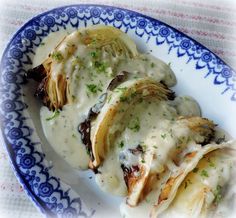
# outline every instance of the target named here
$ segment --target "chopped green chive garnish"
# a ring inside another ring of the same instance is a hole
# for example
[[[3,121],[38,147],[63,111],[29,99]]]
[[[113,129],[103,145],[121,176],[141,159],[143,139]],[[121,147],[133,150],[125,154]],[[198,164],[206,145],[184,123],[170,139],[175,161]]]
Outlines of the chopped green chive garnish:
[[[214,198],[214,203],[217,204],[221,201],[222,197],[222,187],[219,185],[217,185],[216,190],[214,192],[215,200]]]
[[[95,64],[95,68],[96,68],[98,72],[105,72],[107,67],[105,63],[97,61],[95,61],[94,66]]]
[[[72,96],[73,101],[77,98],[75,97],[77,96],[73,95]]]
[[[63,60],[63,58],[62,54],[58,51],[52,53],[52,58],[59,62]]]
[[[201,176],[205,177],[209,177],[208,172],[206,170],[202,170],[201,172]]]
[[[144,152],[147,150],[147,145],[146,144],[142,144],[141,146]]]
[[[54,119],[59,116],[60,112],[59,110],[56,110],[52,113],[54,114],[50,117],[46,118],[46,121],[50,121],[50,120]]]
[[[93,84],[87,84],[86,86],[89,91],[93,93],[97,93],[97,85]]]
[[[91,57],[96,58],[98,55],[99,54],[95,51],[94,51],[90,53]]]
[[[124,141],[122,141],[119,143],[119,147],[122,148],[124,147]]]
[[[86,84],[86,86],[89,92],[90,90],[90,92],[95,94],[99,91],[102,92],[102,89],[100,87],[95,84]]]
[[[124,96],[121,96],[120,99],[121,102],[124,102],[128,100],[128,97]]]
[[[165,139],[166,138],[166,134],[161,134],[162,139]]]
[[[138,117],[134,118],[136,119],[131,120],[130,124],[129,124],[128,128],[134,131],[134,132],[138,132],[140,129],[140,121]]]

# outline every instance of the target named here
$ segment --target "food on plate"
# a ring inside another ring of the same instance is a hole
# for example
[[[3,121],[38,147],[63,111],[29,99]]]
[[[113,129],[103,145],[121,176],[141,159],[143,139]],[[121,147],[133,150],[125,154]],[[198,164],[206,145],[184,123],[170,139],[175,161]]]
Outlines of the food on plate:
[[[176,78],[169,65],[147,53],[140,53],[137,49],[135,43],[127,34],[113,27],[99,25],[90,27],[82,28],[64,37],[61,41],[41,64],[28,71],[27,76],[34,79],[39,83],[34,96],[41,98],[44,105],[41,109],[41,122],[46,138],[57,153],[74,168],[82,170],[91,169],[96,175],[96,183],[103,191],[127,198],[121,206],[121,213],[126,217],[133,217],[137,210],[141,217],[170,217],[176,211],[187,216],[199,216],[206,217],[210,212],[223,197],[223,192],[217,198],[213,192],[224,190],[229,179],[233,158],[232,154],[234,142],[227,142],[222,138],[217,137],[218,131],[214,122],[206,118],[202,118],[199,106],[195,100],[189,96],[177,96],[170,88],[176,84]],[[209,176],[214,174],[218,175],[218,179],[214,180],[206,178],[202,180],[201,174],[195,173],[197,169]],[[208,159],[214,161],[214,167],[209,168]],[[190,199],[183,204],[184,199]]]
[[[214,209],[218,206],[227,190],[227,185],[231,176],[231,169],[235,163],[235,151],[227,146],[221,149],[218,149],[207,154],[202,158],[194,169],[187,176],[182,183],[177,192],[176,196],[167,210],[163,212],[160,217],[180,217],[184,218],[191,217],[208,217],[211,215],[216,215]]]

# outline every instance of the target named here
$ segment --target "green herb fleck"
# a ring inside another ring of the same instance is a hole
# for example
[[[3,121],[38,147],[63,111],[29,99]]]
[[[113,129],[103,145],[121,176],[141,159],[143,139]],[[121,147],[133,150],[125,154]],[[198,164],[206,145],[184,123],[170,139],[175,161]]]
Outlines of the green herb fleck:
[[[148,203],[150,203],[150,199],[147,198],[144,200]]]
[[[45,44],[46,43],[42,42],[41,41],[40,46],[44,46]]]
[[[94,51],[90,53],[91,57],[93,58],[97,58],[98,57],[98,53],[95,51]]]
[[[172,139],[173,137],[173,130],[171,129],[170,128],[169,133],[171,137]]]
[[[63,60],[63,56],[62,55],[59,51],[56,51],[52,53],[52,58],[59,62]]]
[[[145,163],[145,160],[143,159],[140,161],[143,163]]]
[[[155,66],[155,65],[152,61],[151,66],[153,69]]]
[[[86,86],[89,91],[93,93],[97,93],[97,85],[93,84],[87,84]]]
[[[119,110],[119,113],[125,112],[125,110],[123,108]]]
[[[90,152],[87,148],[86,152],[89,156],[90,154]]]
[[[72,96],[73,101],[77,98],[75,97],[77,96],[73,95]]]
[[[142,144],[141,146],[144,152],[146,152],[147,148],[147,145],[146,144]]]
[[[98,72],[105,72],[107,67],[107,65],[105,63],[97,61],[95,61],[94,66],[95,64],[95,68],[96,68]]]
[[[126,102],[128,99],[128,97],[126,96],[120,96],[120,101],[122,102]]]
[[[176,144],[176,149],[180,149],[182,147],[180,145]]]
[[[183,136],[179,138],[178,139],[178,143],[181,144],[185,143],[186,138]]]
[[[75,76],[78,81],[80,77],[79,76],[79,75],[77,75]]]
[[[217,204],[221,201],[222,197],[222,186],[218,185],[217,184],[216,190],[214,192],[214,197],[215,195],[214,202],[216,204]]]
[[[102,89],[100,87],[94,84],[86,84],[86,86],[88,90],[89,91],[91,91],[89,92],[96,94],[99,90],[101,93]]]
[[[215,166],[215,165],[211,160],[209,157],[207,161],[209,162],[209,166],[214,168]]]
[[[123,148],[124,146],[124,141],[121,141],[119,144],[119,148]]]
[[[153,148],[157,149],[158,147],[155,145],[153,145]]]
[[[59,110],[56,110],[52,113],[54,114],[50,117],[46,118],[46,121],[50,121],[50,120],[54,119],[59,116],[60,112]]]
[[[161,134],[162,139],[165,139],[166,138],[166,134]]]
[[[202,170],[201,172],[201,176],[205,177],[209,177],[208,172],[206,170]]]
[[[76,138],[76,136],[73,132],[72,137],[75,138]]]
[[[138,117],[134,118],[136,119],[131,120],[130,124],[129,124],[128,128],[134,131],[134,132],[138,132],[140,129],[140,121]]]
[[[137,94],[137,92],[135,91],[133,91],[130,96],[132,98],[136,96]]]
[[[122,92],[122,93],[127,90],[127,87],[119,87],[115,89],[114,92]]]

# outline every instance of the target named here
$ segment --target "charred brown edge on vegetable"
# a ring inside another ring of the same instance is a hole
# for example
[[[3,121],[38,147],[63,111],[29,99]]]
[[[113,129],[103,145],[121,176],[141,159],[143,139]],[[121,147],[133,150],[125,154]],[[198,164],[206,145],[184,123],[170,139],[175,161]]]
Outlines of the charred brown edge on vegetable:
[[[86,148],[87,151],[90,157],[91,161],[94,161],[94,156],[92,150],[92,143],[90,138],[91,132],[91,121],[97,117],[105,103],[107,97],[107,93],[104,93],[100,96],[99,101],[99,102],[94,105],[94,106],[90,108],[87,118],[84,121],[78,125],[78,131],[81,135],[81,139]]]
[[[43,64],[40,65],[34,68],[27,71],[26,75],[25,75],[27,79],[33,79],[38,82],[41,82],[47,75],[46,71],[43,65]]]
[[[175,99],[176,95],[175,96],[175,92],[170,89],[169,88],[163,81],[160,81],[160,82],[164,87],[165,89],[169,90],[168,94],[167,95],[168,100],[172,100],[171,101]]]
[[[50,110],[53,109],[53,110],[57,108],[53,108],[51,104],[50,106],[50,100],[46,91],[46,87],[45,86],[48,78],[46,70],[43,64],[40,65],[32,69],[28,70],[24,77],[25,77],[26,81],[28,79],[32,79],[39,83],[39,84],[34,94],[35,97],[40,99],[41,101],[42,99],[43,104],[49,108]],[[58,108],[56,109],[60,109],[62,108]]]
[[[196,125],[194,126],[189,126],[192,131],[196,131],[199,132],[200,135],[204,137],[204,140],[201,142],[199,143],[203,146],[204,146],[209,143],[211,142],[211,141],[215,136],[215,128],[217,125],[218,124],[214,124],[214,122],[205,118],[201,118],[201,121],[197,121]],[[194,117],[190,117],[189,119],[195,119]]]
[[[81,123],[78,126],[78,131],[81,135],[81,139],[86,148],[87,151],[90,157],[91,161],[94,161],[94,156],[92,150],[92,144],[90,136],[91,134],[91,121],[95,119],[98,115],[100,112],[106,101],[107,95],[107,93],[103,93],[99,98],[99,102],[94,105],[94,106],[90,108],[87,118]],[[118,85],[126,80],[128,76],[128,72],[124,71],[123,71],[115,77],[109,84],[107,90],[111,90],[115,89]],[[94,173],[98,173],[97,169],[93,168]]]
[[[127,187],[129,187],[129,178],[132,177],[134,172],[139,172],[140,170],[139,166],[138,165],[134,166],[128,167],[123,164],[121,164],[121,169],[122,167],[125,182]],[[132,149],[128,149],[130,153],[134,154],[132,155],[137,155],[145,153],[144,152],[143,147],[140,145],[139,144],[136,148]]]
[[[125,71],[123,71],[117,75],[114,79],[112,79],[108,86],[107,90],[111,90],[111,91],[113,90],[119,85],[127,79],[129,73]]]

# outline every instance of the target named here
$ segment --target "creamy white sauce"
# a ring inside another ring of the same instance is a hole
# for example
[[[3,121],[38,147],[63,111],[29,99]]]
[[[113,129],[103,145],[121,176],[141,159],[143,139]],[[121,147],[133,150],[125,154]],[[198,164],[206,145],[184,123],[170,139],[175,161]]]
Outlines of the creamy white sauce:
[[[52,79],[56,79],[59,74],[65,74],[68,79],[70,95],[72,98],[73,104],[69,104],[65,105],[60,113],[56,118],[49,121],[46,119],[53,116],[53,112],[51,112],[46,108],[42,106],[41,113],[41,121],[45,135],[51,145],[57,153],[61,156],[73,167],[79,169],[87,169],[89,160],[84,147],[81,141],[80,136],[77,130],[78,125],[84,120],[90,108],[97,102],[100,95],[105,92],[110,82],[115,75],[124,70],[130,72],[132,77],[141,77],[148,76],[152,77],[158,81],[163,81],[169,85],[174,85],[176,82],[175,76],[168,66],[163,62],[149,55],[141,55],[134,60],[121,57],[112,57],[104,50],[96,50],[91,48],[87,48],[79,39],[78,32],[74,32],[65,38],[64,41],[57,46],[57,49],[63,57],[63,62],[53,62],[51,70]],[[68,34],[65,30],[59,33],[52,33],[47,37],[44,40],[36,52],[33,66],[36,66],[43,61],[58,43]],[[99,55],[99,62],[105,63],[105,72],[98,72],[97,68],[94,65],[94,58],[91,54],[94,52]],[[88,90],[88,85],[94,85],[97,89],[95,93]],[[70,52],[74,44],[77,48],[73,50],[72,55]]]
[[[45,37],[39,46],[36,51],[36,53],[33,57],[33,63],[32,67],[35,67],[41,64],[48,56],[51,52],[65,36],[69,34],[68,33],[66,30],[61,30],[58,32],[54,32],[50,33],[47,37]]]
[[[59,74],[65,75],[68,79],[71,100],[70,104],[65,104],[59,114],[53,118],[54,113],[50,111],[45,107],[42,107],[40,113],[41,121],[46,138],[55,151],[75,169],[88,169],[89,157],[78,133],[78,126],[86,117],[91,107],[98,102],[99,96],[105,92],[111,80],[121,71],[126,71],[131,73],[130,78],[143,77],[149,76],[157,81],[162,81],[169,86],[175,85],[176,79],[170,67],[161,61],[148,54],[143,54],[133,59],[128,59],[124,57],[112,57],[104,50],[96,51],[91,48],[87,48],[78,38],[78,32],[74,32],[61,44],[57,48],[63,56],[66,61],[52,64],[52,76],[55,81]],[[199,149],[198,145],[189,139],[190,135],[189,130],[184,123],[174,121],[179,116],[200,116],[200,109],[196,101],[190,97],[179,96],[173,101],[166,101],[164,102],[153,99],[147,99],[137,104],[131,106],[117,126],[112,131],[118,131],[112,148],[99,169],[101,173],[96,175],[96,181],[99,187],[105,192],[111,193],[115,195],[127,196],[127,188],[123,176],[123,172],[121,168],[121,164],[128,166],[134,166],[143,161],[143,155],[134,155],[128,150],[133,149],[140,145],[157,157],[152,161],[151,170],[152,173],[163,173],[166,167],[174,171],[176,165],[172,160],[177,155],[179,160],[187,153]],[[128,206],[125,202],[121,205],[121,214],[127,217],[148,217],[151,207],[156,201],[156,197],[161,190],[157,189],[155,192],[151,192],[148,196],[138,207],[132,208]],[[44,45],[40,46],[36,52],[33,67],[42,63],[57,44],[69,33],[65,31],[57,33],[51,33],[43,42]],[[99,52],[99,62],[104,63],[105,69],[100,73],[94,62],[93,52]],[[185,140],[185,148],[181,148],[185,152],[179,153],[175,143],[179,137]],[[164,173],[157,183],[160,184],[165,183],[169,176],[169,173]],[[209,179],[202,181],[207,184],[216,186],[219,180]],[[96,91],[92,91],[87,87],[92,85],[96,87]],[[217,171],[210,171],[209,173],[222,175]],[[71,54],[71,49],[75,43],[76,47]],[[168,156],[173,153],[173,157]]]
[[[200,108],[198,104],[192,97],[188,96],[177,96],[173,102],[170,103],[176,108],[178,114],[182,115],[183,116],[201,116],[201,112]]]
[[[66,160],[73,168],[82,169],[88,169],[89,157],[86,152],[86,150],[81,141],[81,137],[78,131],[77,132],[78,123],[82,121],[82,117],[75,115],[79,112],[77,108],[70,105],[65,105],[63,109],[58,116],[50,120],[47,120],[53,116],[53,112],[49,111],[47,107],[42,107],[40,113],[42,126],[43,126],[44,133],[47,139],[50,144],[58,154],[62,156],[62,158]]]
[[[169,218],[173,217],[182,218],[192,217],[196,218],[201,217],[218,217],[223,211],[229,213],[231,209],[232,213],[233,208],[230,209],[227,203],[229,203],[229,199],[232,199],[234,195],[232,189],[228,190],[228,186],[226,185],[232,177],[232,167],[235,162],[235,158],[233,153],[230,153],[224,150],[218,150],[211,153],[201,160],[200,161],[193,172],[189,173],[179,188],[176,196],[169,207],[161,214],[157,217],[165,218]],[[127,218],[138,217],[136,218],[150,217],[150,212],[157,199],[157,197],[161,190],[154,190],[136,207],[131,207],[125,202],[121,203],[120,210],[123,217]],[[160,176],[159,184],[166,181],[168,178],[167,174],[165,178]],[[219,199],[218,206],[214,205],[216,195]],[[217,189],[217,186],[221,186],[222,190]],[[235,188],[235,185],[230,186]],[[235,169],[234,171],[234,177],[235,175]],[[226,189],[228,193],[225,193]]]
[[[185,123],[173,121],[179,116],[184,114],[199,115],[198,105],[196,105],[195,101],[190,98],[187,99],[189,107],[181,109],[180,105],[185,103],[184,98],[177,104],[171,104],[166,101],[160,101],[153,99],[145,100],[137,104],[132,105],[125,115],[119,122],[119,126],[116,128],[117,132],[110,128],[113,134],[120,134],[113,143],[114,147],[109,153],[99,169],[102,173],[98,175],[100,179],[98,182],[102,180],[102,183],[98,183],[104,191],[115,194],[124,195],[126,188],[124,181],[117,183],[115,188],[113,183],[111,188],[110,180],[102,179],[104,173],[105,178],[107,173],[113,177],[119,178],[122,173],[121,164],[124,164],[129,167],[136,166],[142,161],[143,157],[141,156],[136,156],[129,152],[129,149],[134,149],[139,145],[143,146],[146,152],[150,152],[157,157],[152,162],[151,169],[151,173],[161,173],[164,171],[165,163],[168,162],[170,154],[176,155],[179,149],[176,144],[179,137],[186,141],[190,133]],[[188,149],[186,149],[186,154],[194,149],[199,148],[195,143],[189,143]],[[169,161],[169,165],[172,165],[172,170],[174,164]],[[122,190],[122,193],[117,193],[117,190]],[[139,126],[135,129],[135,125]],[[123,131],[121,131],[122,127],[123,126]]]
[[[178,217],[184,218],[191,217],[208,217],[214,214],[213,210],[214,211],[223,198],[225,189],[231,175],[232,164],[233,157],[228,154],[226,150],[218,150],[211,153],[207,155],[201,160],[197,166],[195,171],[190,173],[185,179],[180,187],[174,200],[167,210],[159,217],[163,218]]]

